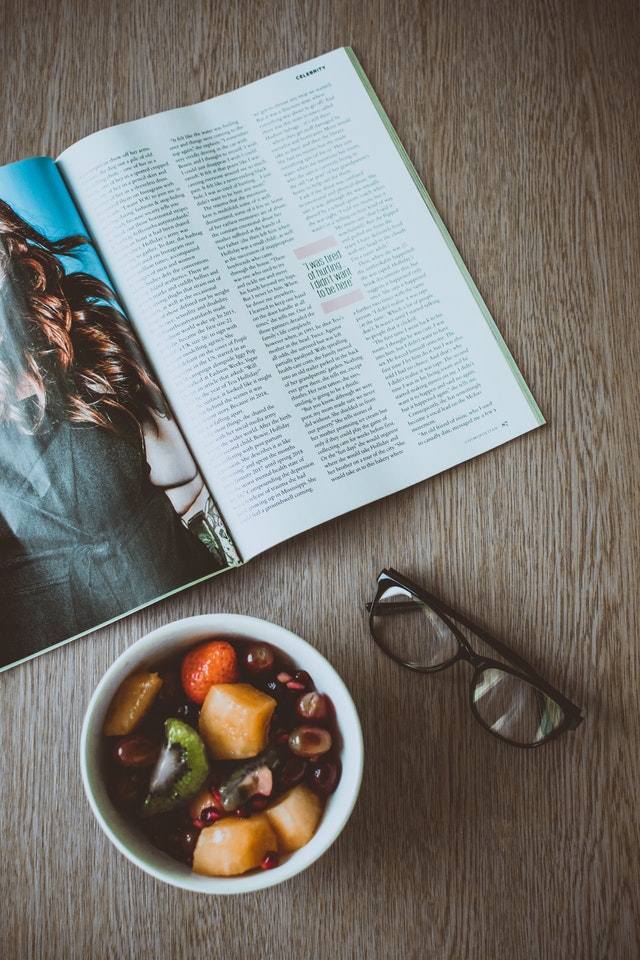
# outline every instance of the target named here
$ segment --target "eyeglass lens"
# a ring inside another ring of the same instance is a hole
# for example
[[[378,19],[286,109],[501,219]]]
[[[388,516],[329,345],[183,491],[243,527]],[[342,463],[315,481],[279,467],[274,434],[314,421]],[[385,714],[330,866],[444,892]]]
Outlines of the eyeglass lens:
[[[459,654],[459,642],[448,626],[431,608],[403,587],[391,583],[378,598],[373,608],[371,622],[376,639],[389,654],[418,669],[430,669],[442,666],[454,659]]]
[[[492,732],[505,739],[518,744],[536,744],[548,738],[564,720],[564,714],[559,705],[540,690],[519,676],[492,666],[475,674],[471,697],[473,709],[479,721]]]
[[[479,722],[494,734],[513,743],[524,745],[533,745],[546,739],[564,722],[564,714],[560,706],[542,691],[516,673],[493,664],[480,668],[474,675],[471,693],[472,710]],[[460,656],[460,642],[446,622],[426,603],[417,597],[409,590],[397,584],[390,584],[377,598],[371,614],[371,627],[377,641],[387,653],[414,669],[435,670],[452,662]]]

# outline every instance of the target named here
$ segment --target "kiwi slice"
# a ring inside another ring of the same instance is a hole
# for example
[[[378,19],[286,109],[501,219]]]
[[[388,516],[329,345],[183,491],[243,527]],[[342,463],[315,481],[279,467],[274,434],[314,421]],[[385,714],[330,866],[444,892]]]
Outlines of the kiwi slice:
[[[169,718],[165,720],[164,731],[165,741],[150,778],[148,794],[143,803],[142,816],[150,816],[170,812],[190,798],[199,790],[208,775],[209,767],[205,746],[197,731],[188,724],[177,718]]]

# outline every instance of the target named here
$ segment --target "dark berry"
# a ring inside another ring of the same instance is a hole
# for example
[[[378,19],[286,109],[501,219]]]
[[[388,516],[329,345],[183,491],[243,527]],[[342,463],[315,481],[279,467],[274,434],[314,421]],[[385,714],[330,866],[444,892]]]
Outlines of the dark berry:
[[[339,783],[341,775],[341,769],[338,763],[330,760],[322,760],[309,766],[307,770],[306,779],[310,786],[321,796],[328,796],[335,791]]]
[[[315,689],[315,686],[313,680],[310,675],[306,670],[297,670],[294,678],[296,682],[302,684],[303,688],[310,691]]]
[[[291,755],[283,764],[279,772],[278,781],[279,787],[283,792],[288,790],[299,782],[304,778],[307,765],[306,759],[302,757]]]
[[[195,728],[197,729],[201,706],[191,701],[187,701],[177,706],[175,713],[181,719]]]
[[[193,857],[193,853],[199,836],[199,830],[194,827],[188,827],[183,830],[179,836],[179,844],[181,852],[186,863],[191,863]]]

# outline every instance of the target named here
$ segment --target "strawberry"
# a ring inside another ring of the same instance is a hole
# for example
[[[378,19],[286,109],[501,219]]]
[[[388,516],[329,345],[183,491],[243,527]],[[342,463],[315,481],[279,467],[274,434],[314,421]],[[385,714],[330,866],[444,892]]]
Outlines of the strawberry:
[[[186,654],[182,663],[181,674],[182,685],[185,693],[193,701],[199,704],[203,703],[209,690],[214,684],[233,683],[239,681],[239,673],[235,648],[229,642],[211,640],[198,646]]]

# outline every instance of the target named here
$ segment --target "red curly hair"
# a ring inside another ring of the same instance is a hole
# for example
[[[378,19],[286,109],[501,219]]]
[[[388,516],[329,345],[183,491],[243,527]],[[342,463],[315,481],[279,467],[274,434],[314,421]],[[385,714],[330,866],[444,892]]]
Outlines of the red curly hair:
[[[0,199],[0,423],[12,423],[29,432],[36,432],[46,414],[56,420],[92,423],[119,432],[138,431],[151,410],[167,413],[158,387],[142,359],[139,347],[111,289],[97,278],[83,272],[67,272],[59,257],[77,257],[79,248],[88,246],[89,239],[77,234],[52,242],[27,223],[5,202]],[[25,382],[35,402],[26,406],[23,401]]]

